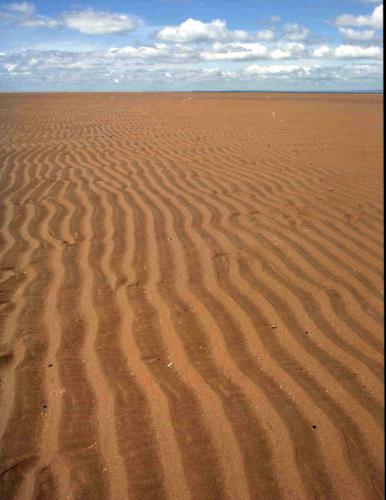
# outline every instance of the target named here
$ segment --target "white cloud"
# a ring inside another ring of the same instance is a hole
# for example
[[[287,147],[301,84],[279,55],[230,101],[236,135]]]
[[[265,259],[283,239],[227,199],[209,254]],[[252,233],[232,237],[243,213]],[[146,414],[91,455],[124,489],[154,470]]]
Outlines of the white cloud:
[[[273,41],[275,38],[275,34],[272,30],[266,29],[268,30],[261,30],[256,33],[256,36],[257,40],[266,41]]]
[[[106,55],[110,58],[131,59],[140,59],[172,61],[176,62],[180,61],[184,61],[192,59],[198,59],[198,52],[192,47],[181,45],[169,45],[162,43],[157,43],[153,45],[135,47],[131,46],[127,46],[119,48],[109,48]]]
[[[271,75],[288,75],[298,73],[303,73],[308,74],[312,68],[308,66],[296,65],[259,65],[255,64],[250,66],[245,69],[245,73],[248,75],[264,76]]]
[[[55,18],[51,18],[37,14],[35,6],[31,3],[27,2],[20,3],[10,3],[0,7],[0,19],[9,23],[24,27],[43,28],[66,27],[84,34],[95,35],[126,33],[133,31],[138,26],[138,19],[125,14],[111,13],[90,9],[67,12]]]
[[[268,55],[268,48],[259,43],[241,43],[243,42],[228,44],[224,44],[220,42],[216,42],[209,50],[201,52],[200,57],[206,61],[215,61],[226,60],[241,61],[262,58],[266,58]]]
[[[72,90],[78,88],[86,90],[109,89],[113,90],[117,88],[134,90],[187,89],[241,89],[272,88],[286,90],[305,89],[314,90],[343,88],[348,89],[363,88],[361,89],[381,88],[382,70],[382,61],[337,60],[331,47],[331,62],[324,61],[315,65],[311,60],[285,63],[270,63],[268,59],[245,68],[238,66],[233,68],[207,67],[208,63],[194,59],[183,64],[172,64],[177,60],[169,57],[148,60],[141,57],[111,55],[109,51],[72,52],[57,50],[32,50],[6,54],[0,66],[0,88],[14,88],[15,85],[25,89],[56,89],[59,84],[64,89]],[[173,58],[177,49],[172,45],[168,45]],[[178,50],[188,49],[185,45],[181,45]],[[264,87],[256,87],[260,81]]]
[[[326,45],[323,45],[314,49],[311,54],[314,57],[321,58],[329,56],[336,58],[377,58],[381,56],[382,52],[380,48],[376,46],[364,47],[357,45],[353,45],[343,44],[337,47],[333,48]]]
[[[289,40],[292,41],[302,41],[306,40],[309,36],[310,32],[307,28],[304,28],[300,26],[296,23],[288,23],[284,25],[284,37]]]
[[[331,49],[327,45],[323,45],[318,47],[313,50],[312,55],[315,57],[323,57],[331,53]]]
[[[334,49],[334,56],[341,58],[370,58],[379,57],[383,54],[380,48],[375,46],[368,47],[364,47],[351,45],[341,45]]]
[[[108,34],[125,33],[133,31],[136,27],[137,23],[135,19],[127,15],[122,14],[111,13],[89,9],[88,10],[68,12],[62,15],[63,22],[65,26],[83,34],[96,35]]]
[[[206,68],[202,70],[202,74],[206,77],[215,78],[228,78],[232,77],[233,73],[231,72],[222,70],[218,68]]]
[[[279,46],[270,52],[270,57],[275,60],[282,59],[297,58],[304,54],[305,48],[304,44],[295,42],[290,42],[286,43],[279,44]]]
[[[368,27],[376,29],[382,29],[383,25],[383,4],[374,8],[372,14],[368,15],[354,16],[350,14],[343,14],[339,16],[335,20],[335,24],[338,26]]]
[[[168,26],[158,31],[156,35],[159,40],[183,43],[228,40],[236,40],[243,41],[247,40],[251,37],[247,32],[240,30],[231,31],[227,29],[225,20],[216,19],[207,23],[190,18],[179,25],[175,26]]]
[[[126,89],[184,89],[188,87],[218,89],[250,89],[274,87],[281,89],[299,89],[296,81],[303,82],[301,88],[318,88],[340,88],[341,82],[348,82],[346,88],[382,88],[382,49],[376,46],[380,36],[375,26],[379,26],[379,9],[375,4],[369,8],[373,13],[367,16],[339,16],[336,22],[342,42],[319,45],[308,29],[297,23],[273,25],[274,19],[258,31],[231,30],[225,20],[215,19],[208,22],[192,19],[188,19],[178,25],[161,27],[154,33],[154,26],[146,25],[134,16],[81,8],[48,17],[41,16],[31,2],[14,2],[5,4],[0,2],[0,20],[15,27],[56,28],[58,32],[42,38],[43,33],[29,33],[30,49],[0,52],[0,89],[11,88],[19,88],[54,89],[59,85],[70,90],[99,88]],[[81,37],[74,33],[63,33],[64,29],[89,35],[121,34],[133,31],[137,26],[141,27],[136,42],[127,41],[127,37],[118,37],[115,48],[110,37]],[[157,40],[148,41],[150,36],[155,36]],[[20,43],[26,39],[23,33]],[[330,87],[337,82],[338,87]]]
[[[3,8],[9,11],[27,15],[31,15],[35,13],[36,10],[35,5],[29,2],[13,2],[4,5]]]
[[[58,20],[52,19],[36,14],[36,9],[33,3],[25,2],[15,2],[6,4],[0,7],[0,20],[23,27],[39,27],[50,28],[58,26]]]
[[[13,64],[9,63],[8,64],[4,64],[3,66],[7,71],[11,73],[12,72],[17,68],[17,64]]]
[[[271,53],[271,54],[272,59],[287,59],[291,57],[291,52],[287,50],[279,49],[274,49]]]
[[[20,21],[20,25],[24,27],[30,27],[53,28],[59,26],[60,23],[57,20],[48,18],[41,16],[31,16],[31,17],[24,18],[26,19]]]
[[[349,28],[339,27],[339,30],[342,35],[346,38],[350,40],[361,42],[369,41],[373,39],[375,35],[375,31],[373,30],[356,30]]]
[[[266,46],[257,42],[246,42],[228,43],[216,42],[209,48],[200,53],[200,58],[205,61],[244,61],[260,59],[282,59],[297,58],[305,54],[305,47],[303,43],[292,42],[282,43],[273,48],[269,48]]]

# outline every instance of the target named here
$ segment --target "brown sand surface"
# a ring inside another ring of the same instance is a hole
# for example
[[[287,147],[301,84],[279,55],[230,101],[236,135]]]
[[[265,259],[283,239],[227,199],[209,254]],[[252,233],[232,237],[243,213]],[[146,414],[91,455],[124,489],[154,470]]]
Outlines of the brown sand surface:
[[[370,499],[383,497],[383,325],[382,96],[367,95],[174,93],[168,94],[0,94],[0,198],[1,240],[0,257],[1,305],[0,322],[0,499],[269,499]]]

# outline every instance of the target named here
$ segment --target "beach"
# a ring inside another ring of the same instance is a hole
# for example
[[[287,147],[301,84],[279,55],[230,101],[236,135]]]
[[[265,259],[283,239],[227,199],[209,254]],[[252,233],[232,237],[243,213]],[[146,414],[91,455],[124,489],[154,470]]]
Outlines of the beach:
[[[380,499],[384,496],[383,297],[383,94],[194,93],[84,93],[0,94],[0,392],[0,498],[5,499],[306,499]]]

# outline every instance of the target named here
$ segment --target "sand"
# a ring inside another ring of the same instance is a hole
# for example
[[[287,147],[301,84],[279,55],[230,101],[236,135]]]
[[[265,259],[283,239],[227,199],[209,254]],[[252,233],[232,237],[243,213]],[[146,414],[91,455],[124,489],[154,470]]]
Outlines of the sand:
[[[0,428],[0,499],[294,499],[370,499],[383,497],[383,317],[382,96],[373,95],[172,93],[166,94],[0,94],[1,341],[0,350],[1,407]]]

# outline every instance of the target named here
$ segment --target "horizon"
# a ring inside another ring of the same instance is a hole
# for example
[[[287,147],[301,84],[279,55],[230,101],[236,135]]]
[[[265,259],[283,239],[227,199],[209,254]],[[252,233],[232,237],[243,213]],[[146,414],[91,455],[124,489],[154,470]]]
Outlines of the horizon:
[[[343,0],[338,3],[331,1],[307,1],[283,0],[272,5],[268,0],[243,0],[236,3],[225,0],[216,0],[209,3],[203,0],[132,0],[129,8],[123,0],[98,0],[79,6],[65,0],[59,0],[54,4],[45,0],[33,2],[0,2],[0,92],[34,93],[45,92],[194,92],[383,93],[383,2],[376,0]]]
[[[301,90],[297,91],[283,90],[284,91],[276,90],[152,90],[144,91],[140,90],[138,91],[114,90],[112,91],[108,90],[84,91],[80,90],[76,91],[72,90],[68,91],[64,90],[58,91],[0,91],[0,94],[60,94],[64,93],[69,94],[76,94],[80,93],[87,94],[127,94],[136,93],[134,94],[168,93],[172,94],[177,93],[254,93],[267,94],[265,93],[274,94],[349,94],[372,95],[379,95],[385,92],[382,90],[332,90],[321,91],[309,90]]]

